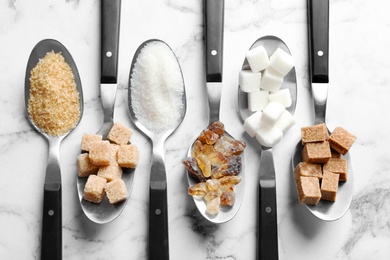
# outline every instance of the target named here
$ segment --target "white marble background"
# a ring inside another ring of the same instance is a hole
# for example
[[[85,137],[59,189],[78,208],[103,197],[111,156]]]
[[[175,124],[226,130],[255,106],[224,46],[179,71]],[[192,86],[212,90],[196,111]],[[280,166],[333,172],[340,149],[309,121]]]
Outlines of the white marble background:
[[[269,34],[278,35],[288,44],[295,59],[299,86],[296,116],[297,124],[274,149],[277,178],[279,245],[279,259],[320,260],[339,259],[390,259],[390,161],[388,149],[390,142],[389,106],[390,96],[390,28],[389,3],[384,0],[331,0],[330,29],[330,86],[328,104],[328,122],[331,127],[341,125],[355,134],[358,138],[351,151],[355,177],[354,198],[350,209],[342,219],[331,223],[319,221],[297,202],[290,169],[291,153],[299,138],[300,127],[313,123],[312,104],[308,81],[306,0],[226,0],[224,60],[224,85],[221,117],[227,128],[237,138],[246,138],[238,116],[236,99],[238,75],[245,52],[257,38]],[[110,224],[98,225],[88,220],[81,211],[76,192],[76,161],[81,135],[85,132],[97,132],[102,122],[102,112],[99,93],[99,26],[100,3],[96,0],[0,0],[0,7],[0,167],[0,259],[40,259],[40,246],[43,185],[47,154],[47,143],[26,121],[24,109],[24,77],[27,60],[34,45],[43,38],[53,38],[62,42],[72,54],[78,66],[84,89],[85,111],[80,125],[61,144],[61,160],[63,188],[63,259],[146,259],[149,168],[151,145],[143,135],[136,131],[132,140],[141,148],[141,158],[131,199],[121,216]],[[213,259],[246,260],[255,259],[256,245],[256,205],[259,154],[254,146],[247,147],[247,181],[244,202],[237,216],[229,223],[214,225],[202,220],[186,190],[185,171],[180,161],[186,154],[190,142],[207,124],[207,102],[204,84],[202,0],[122,0],[119,72],[119,83],[116,103],[115,120],[132,127],[127,111],[127,85],[131,60],[136,49],[145,39],[156,38],[166,41],[176,53],[181,64],[186,85],[188,108],[186,118],[175,134],[166,142],[166,164],[168,175],[170,259]]]

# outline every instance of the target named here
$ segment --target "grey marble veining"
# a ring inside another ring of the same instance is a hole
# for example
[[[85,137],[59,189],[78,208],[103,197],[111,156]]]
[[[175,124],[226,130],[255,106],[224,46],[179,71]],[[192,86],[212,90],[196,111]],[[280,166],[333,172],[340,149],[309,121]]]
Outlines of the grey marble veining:
[[[342,219],[332,222],[324,222],[317,219],[298,203],[291,170],[291,154],[300,134],[300,127],[312,124],[314,118],[308,80],[308,58],[306,0],[230,0],[225,2],[224,81],[221,118],[232,135],[243,140],[247,139],[237,112],[237,96],[238,74],[246,51],[258,37],[270,34],[280,37],[287,43],[295,60],[298,80],[298,101],[295,116],[297,123],[273,150],[276,170],[278,208],[279,258],[289,260],[369,259],[384,260],[390,258],[390,158],[388,154],[389,136],[390,65],[389,2],[384,0],[373,1],[330,0],[330,83],[327,118],[330,127],[343,126],[358,137],[350,152],[355,176],[354,196],[350,209]],[[147,259],[148,213],[148,189],[151,145],[145,136],[136,130],[131,140],[141,148],[141,158],[136,174],[134,188],[128,205],[118,219],[106,225],[98,225],[86,219],[80,207],[76,191],[76,162],[82,133],[95,133],[103,122],[99,88],[99,25],[100,1],[74,0],[5,0],[0,2],[0,71],[2,79],[0,83],[0,177],[0,259],[40,259],[40,249],[43,185],[48,149],[45,140],[29,126],[25,115],[24,94],[24,78],[28,57],[34,45],[43,38],[55,38],[67,47],[77,64],[83,86],[85,108],[81,123],[61,144],[61,162],[63,189],[63,259]],[[115,120],[134,128],[128,114],[127,95],[130,65],[135,51],[143,41],[154,38],[166,41],[177,55],[183,72],[187,95],[187,114],[182,124],[166,143],[166,166],[168,174],[169,228],[170,259],[206,259],[247,260],[256,259],[257,219],[256,215],[259,150],[251,145],[247,147],[246,192],[240,211],[229,223],[214,225],[201,218],[187,192],[187,183],[181,159],[185,157],[192,140],[206,126],[208,113],[204,74],[204,57],[202,0],[122,0],[119,70],[119,82],[115,108]]]

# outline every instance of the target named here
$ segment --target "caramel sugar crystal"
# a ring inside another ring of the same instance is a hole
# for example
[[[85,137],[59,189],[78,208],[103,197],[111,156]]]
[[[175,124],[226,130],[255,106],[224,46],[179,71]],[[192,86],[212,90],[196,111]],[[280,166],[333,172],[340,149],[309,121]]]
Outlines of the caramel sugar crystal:
[[[322,142],[327,140],[329,136],[325,123],[321,124],[320,124],[312,126],[302,127],[301,130],[302,144],[314,142]]]
[[[302,151],[302,161],[312,163],[324,163],[328,161],[331,157],[331,153],[329,143],[328,141],[324,141],[322,142],[310,143],[306,143]]]
[[[338,188],[339,178],[339,174],[326,171],[324,171],[321,186],[321,192],[322,196],[321,199],[335,202]]]
[[[295,167],[294,172],[295,179],[298,179],[300,175],[301,176],[312,177],[317,177],[318,179],[322,179],[322,167],[320,164],[316,164],[305,162],[301,162]]]
[[[91,134],[85,133],[87,134],[83,134],[82,139],[81,146],[81,150],[84,151],[90,151],[91,148],[94,143],[97,142],[102,141],[102,135]]]
[[[105,190],[104,188],[106,184],[107,180],[96,175],[90,175],[87,180],[86,184],[84,188],[84,193],[83,198],[88,201],[95,203],[100,203],[102,200],[104,196]]]
[[[132,134],[132,130],[129,128],[119,123],[114,123],[114,124],[107,136],[107,139],[117,144],[122,145],[126,144],[128,143],[130,139]]]
[[[97,166],[90,162],[89,155],[88,153],[82,153],[77,157],[78,175],[80,177],[87,177],[92,174],[96,174],[98,172],[99,168],[99,166]]]
[[[109,182],[105,185],[105,189],[107,196],[108,199],[111,204],[114,204],[127,199],[127,189],[125,184],[123,180],[121,179],[116,179],[116,180]]]
[[[335,150],[344,155],[348,152],[354,142],[355,142],[356,138],[353,134],[349,133],[348,131],[341,127],[336,127],[329,139],[330,146]]]
[[[130,168],[136,168],[137,165],[139,161],[139,151],[137,146],[133,144],[128,144],[130,145],[121,145],[118,150],[118,163],[121,167]]]
[[[339,180],[342,181],[347,181],[348,175],[348,167],[347,162],[345,159],[341,158],[330,158],[328,162],[324,163],[323,168],[323,172],[327,171],[339,174],[340,176]]]
[[[112,157],[112,150],[110,149],[110,145],[109,141],[101,141],[97,142],[94,142],[90,150],[89,154],[89,158],[92,163],[99,166],[105,166],[109,165]]]
[[[321,193],[320,189],[319,180],[317,177],[313,177],[299,176],[300,177],[296,180],[296,184],[298,193],[298,199],[301,204],[316,205],[319,201],[321,198]]]

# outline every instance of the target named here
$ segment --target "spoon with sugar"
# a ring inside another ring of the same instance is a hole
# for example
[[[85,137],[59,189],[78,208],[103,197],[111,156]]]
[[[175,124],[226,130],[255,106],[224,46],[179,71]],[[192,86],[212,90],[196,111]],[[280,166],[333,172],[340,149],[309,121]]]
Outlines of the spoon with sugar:
[[[81,82],[76,65],[70,53],[60,42],[50,39],[46,39],[41,41],[35,46],[30,55],[27,66],[25,78],[25,102],[27,110],[27,117],[34,128],[45,137],[49,145],[49,152],[46,171],[43,200],[42,236],[41,240],[41,259],[62,259],[62,193],[61,170],[59,161],[60,147],[61,141],[77,126],[81,119],[83,112],[83,96]]]
[[[221,195],[218,203],[218,196],[214,199],[207,199],[207,195],[202,197],[193,195],[193,200],[199,212],[204,218],[213,223],[223,223],[232,219],[237,213],[242,203],[245,191],[245,158],[243,150],[246,145],[244,142],[234,139],[224,128],[223,124],[219,121],[222,86],[223,45],[224,17],[224,0],[214,0],[216,1],[205,0],[205,15],[206,67],[206,85],[209,108],[209,125],[208,129],[223,127],[223,135],[219,136],[219,140],[230,140],[232,146],[241,146],[241,148],[235,147],[233,149],[237,148],[241,151],[237,158],[237,163],[226,167],[238,169],[236,173],[233,173],[234,177],[241,178],[240,182],[234,187],[234,194],[231,200],[229,199],[227,203],[234,202],[233,205],[218,207],[223,203]],[[192,176],[191,172],[188,169],[187,179],[190,188],[208,181],[201,181]],[[192,143],[187,154],[189,158],[194,157],[195,149],[196,145],[199,140],[199,138]],[[199,163],[193,165],[198,169],[199,164]],[[214,165],[209,168],[215,168]],[[209,182],[214,179],[208,179]],[[217,203],[212,203],[217,200]],[[211,194],[209,191],[207,194]]]
[[[309,32],[309,53],[311,88],[314,102],[315,120],[315,124],[320,124],[325,123],[328,88],[328,72],[329,16],[329,1],[315,1],[311,0],[308,2]],[[315,205],[306,205],[308,210],[314,215],[320,219],[327,221],[333,221],[342,217],[348,210],[352,200],[353,190],[353,175],[351,159],[349,153],[343,155],[347,162],[348,181],[338,184],[337,197],[336,202],[321,200]],[[302,154],[303,146],[301,141],[299,141],[292,156],[292,170],[302,161]]]
[[[186,109],[186,97],[183,77],[179,63],[172,49],[165,42],[154,39],[146,41],[139,46],[134,55],[130,71],[130,77],[128,95],[128,106],[131,118],[134,123],[152,142],[152,155],[150,175],[149,204],[149,259],[154,260],[169,260],[168,217],[167,179],[164,158],[164,147],[165,141],[175,130],[181,123],[185,115]]]
[[[283,79],[281,87],[279,84],[280,90],[276,91],[274,95],[287,91],[290,97],[279,99],[278,103],[284,103],[285,108],[280,105],[275,107],[280,107],[279,118],[272,127],[263,125],[269,123],[269,113],[272,109],[271,105],[272,101],[267,104],[263,111],[254,112],[248,97],[257,92],[245,92],[242,90],[249,91],[248,86],[244,86],[244,80],[240,78],[240,84],[238,92],[238,105],[241,118],[244,122],[244,128],[251,137],[256,137],[259,143],[255,142],[253,145],[260,148],[259,142],[262,149],[261,153],[260,168],[258,219],[258,252],[259,259],[278,259],[277,203],[276,190],[275,171],[272,152],[272,146],[281,140],[283,133],[287,131],[295,122],[292,116],[295,110],[297,98],[297,84],[295,68],[292,67],[291,54],[286,44],[280,38],[273,36],[267,36],[257,39],[254,44],[250,48],[252,59],[259,60],[265,59],[264,63],[268,63],[268,55],[281,58],[275,58],[275,68],[282,71],[283,67],[289,68],[282,72],[284,76],[278,75],[277,78]],[[249,63],[247,53],[247,58],[245,59],[240,73],[245,73],[243,77],[252,77],[256,74],[253,73]],[[264,80],[269,76],[267,71],[263,71],[262,76]],[[282,51],[286,52],[284,56],[277,56]],[[263,90],[266,95],[273,95]],[[265,85],[259,84],[261,89]],[[289,103],[283,101],[291,99]]]

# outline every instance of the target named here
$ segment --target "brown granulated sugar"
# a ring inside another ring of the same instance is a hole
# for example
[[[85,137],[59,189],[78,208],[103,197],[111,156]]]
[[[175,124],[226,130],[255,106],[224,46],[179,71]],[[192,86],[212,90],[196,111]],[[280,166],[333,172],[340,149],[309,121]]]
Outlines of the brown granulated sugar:
[[[28,102],[28,114],[34,124],[44,132],[50,135],[55,136],[63,135],[75,127],[80,118],[80,100],[79,95],[71,68],[60,53],[55,53],[52,51],[46,54],[31,71],[30,80],[30,90]]]

